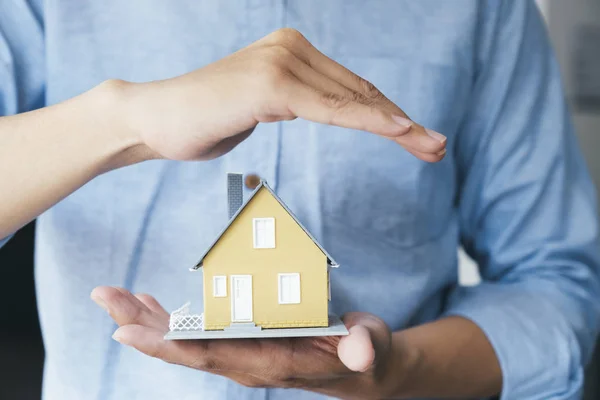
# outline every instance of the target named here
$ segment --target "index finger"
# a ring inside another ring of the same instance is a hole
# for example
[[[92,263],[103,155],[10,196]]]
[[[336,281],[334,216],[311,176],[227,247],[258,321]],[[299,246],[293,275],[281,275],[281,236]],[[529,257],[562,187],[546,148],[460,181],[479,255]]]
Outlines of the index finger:
[[[285,103],[289,109],[295,116],[315,122],[347,128],[371,132],[395,141],[402,145],[401,140],[412,132],[414,127],[408,126],[397,120],[394,115],[378,107],[373,107],[333,93],[325,93],[298,82],[290,84]],[[425,136],[415,136],[412,141],[418,147],[420,152],[425,152],[442,157],[445,144]]]
[[[289,36],[287,40],[290,51],[316,71],[338,82],[349,89],[354,91],[373,101],[373,103],[382,106],[391,113],[405,118],[410,119],[408,115],[397,105],[390,100],[373,84],[327,56],[314,47],[302,34],[294,30],[286,30],[285,35]],[[410,152],[418,156],[421,153],[419,143],[426,141],[436,141],[444,145],[439,151],[441,152],[446,143],[446,137],[438,132],[424,128],[421,124],[414,123],[412,129],[407,134],[402,137],[398,138],[397,142],[404,147],[417,150],[417,154],[414,152]]]

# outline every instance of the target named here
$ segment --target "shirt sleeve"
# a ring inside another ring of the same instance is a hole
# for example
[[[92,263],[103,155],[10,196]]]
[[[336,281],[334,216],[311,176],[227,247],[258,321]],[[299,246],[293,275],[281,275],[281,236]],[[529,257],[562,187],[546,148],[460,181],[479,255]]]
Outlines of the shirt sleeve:
[[[576,141],[563,95],[558,68],[549,44],[543,21],[533,1],[489,2],[481,19],[476,71],[469,110],[455,144],[456,148],[459,182],[458,203],[462,245],[481,267],[482,283],[472,287],[455,287],[448,298],[445,315],[457,315],[470,319],[484,331],[496,352],[503,374],[502,399],[575,399],[581,394],[585,365],[591,356],[599,326],[600,300],[598,230],[595,191]]]
[[[13,0],[11,1],[0,1],[0,117],[32,110],[43,106],[45,95],[44,42],[41,1],[37,0]],[[0,248],[4,245],[9,238],[0,238]]]

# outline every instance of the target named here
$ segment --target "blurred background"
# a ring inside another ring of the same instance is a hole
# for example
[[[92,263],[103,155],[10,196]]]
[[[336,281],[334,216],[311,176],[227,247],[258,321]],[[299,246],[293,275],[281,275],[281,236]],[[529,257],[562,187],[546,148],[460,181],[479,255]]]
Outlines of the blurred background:
[[[551,38],[562,70],[565,88],[570,104],[578,136],[596,185],[600,189],[600,158],[594,154],[600,147],[600,0],[537,0],[538,4],[548,24]],[[33,246],[34,224],[30,224],[16,235],[0,252],[0,266],[2,270],[4,284],[0,296],[3,312],[0,317],[0,400],[16,399],[27,400],[40,398],[43,363],[43,348],[37,316],[33,276]],[[587,372],[585,400],[600,399],[600,352],[597,353]],[[461,285],[475,285],[479,279],[477,267],[460,251]]]

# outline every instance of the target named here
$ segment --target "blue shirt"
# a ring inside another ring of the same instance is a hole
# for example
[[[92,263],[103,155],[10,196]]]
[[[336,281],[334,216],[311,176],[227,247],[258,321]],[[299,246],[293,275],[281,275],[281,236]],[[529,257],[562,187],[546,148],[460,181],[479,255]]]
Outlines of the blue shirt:
[[[498,355],[504,377],[503,399],[571,399],[580,397],[584,366],[591,354],[599,323],[599,281],[595,192],[574,137],[556,66],[541,19],[532,1],[410,1],[316,0],[146,1],[13,0],[0,2],[0,115],[8,115],[70,98],[109,78],[143,81],[172,77],[213,62],[285,25],[299,29],[317,48],[375,84],[415,120],[448,136],[448,155],[438,164],[423,163],[393,143],[371,134],[299,121],[259,125],[254,135],[229,154],[211,162],[148,162],[107,173],[89,183],[37,219],[36,278],[39,308],[47,356],[44,377],[44,399],[314,399],[317,395],[296,390],[249,389],[217,376],[163,363],[118,344],[110,338],[115,328],[109,317],[88,298],[96,285],[122,285],[135,292],[152,293],[171,311],[190,299],[197,312],[202,309],[201,275],[187,272],[226,222],[225,172],[256,173],[267,181],[341,266],[332,276],[332,308],[337,314],[357,310],[378,314],[395,331],[451,314],[466,317],[482,328]],[[459,287],[457,281],[457,247],[461,244],[478,263],[484,281],[476,287]]]

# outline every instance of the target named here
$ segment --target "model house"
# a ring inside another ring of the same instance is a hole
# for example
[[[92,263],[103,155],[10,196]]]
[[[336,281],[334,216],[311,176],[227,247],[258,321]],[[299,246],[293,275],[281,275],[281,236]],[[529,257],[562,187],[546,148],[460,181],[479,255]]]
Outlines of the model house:
[[[337,267],[335,261],[302,225],[293,214],[263,180],[243,204],[242,197],[242,175],[228,173],[228,198],[229,222],[193,269],[203,271],[204,301],[203,330],[220,330],[235,326],[267,328],[328,327],[329,273],[331,267]]]

